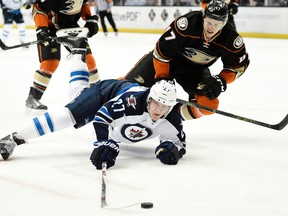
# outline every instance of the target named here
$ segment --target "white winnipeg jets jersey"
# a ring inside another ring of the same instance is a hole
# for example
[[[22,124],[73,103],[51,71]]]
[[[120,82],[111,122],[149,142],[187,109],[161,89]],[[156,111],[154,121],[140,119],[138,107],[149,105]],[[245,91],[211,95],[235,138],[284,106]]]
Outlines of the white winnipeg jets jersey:
[[[130,143],[135,143],[144,140],[159,137],[160,141],[168,140],[174,142],[174,144],[181,148],[185,147],[185,135],[180,114],[173,109],[166,118],[159,119],[157,122],[153,122],[147,110],[147,97],[150,90],[144,87],[137,86],[130,89],[106,103],[100,108],[95,117],[93,124],[95,129],[96,137],[97,141],[112,139],[117,142]]]

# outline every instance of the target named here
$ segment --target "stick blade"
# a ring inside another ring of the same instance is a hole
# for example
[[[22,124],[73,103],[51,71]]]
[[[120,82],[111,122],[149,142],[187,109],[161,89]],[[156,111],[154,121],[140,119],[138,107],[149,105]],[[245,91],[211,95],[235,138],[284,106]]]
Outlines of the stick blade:
[[[7,50],[7,46],[5,45],[1,39],[0,40],[0,46],[2,50]]]
[[[273,129],[278,130],[282,130],[288,123],[288,113],[283,120],[277,124],[272,126]]]

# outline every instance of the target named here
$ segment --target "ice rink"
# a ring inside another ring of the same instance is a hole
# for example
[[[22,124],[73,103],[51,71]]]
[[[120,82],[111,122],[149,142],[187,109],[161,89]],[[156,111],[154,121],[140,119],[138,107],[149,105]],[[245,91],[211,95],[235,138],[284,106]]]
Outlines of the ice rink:
[[[176,166],[163,165],[155,157],[154,150],[158,143],[157,139],[133,145],[122,144],[115,166],[107,171],[107,200],[109,209],[100,209],[101,183],[101,171],[97,171],[90,162],[89,158],[93,148],[92,143],[94,138],[91,124],[77,130],[72,128],[32,140],[28,144],[17,147],[10,159],[6,161],[0,160],[0,216],[81,216],[127,216],[131,215],[144,216],[269,216],[288,216],[288,127],[278,131],[219,115],[215,115],[184,123],[187,139],[187,153]],[[234,83],[229,85],[226,92],[220,95],[220,110],[272,124],[278,123],[288,112],[288,92],[287,88],[288,76],[287,64],[288,40],[244,38],[251,60],[250,66],[244,75]],[[1,68],[0,90],[1,106],[0,110],[1,128],[1,137],[5,136],[33,117],[24,115],[25,103],[33,78],[34,72],[39,66],[36,45],[26,50],[18,49],[6,51],[0,50]],[[111,33],[107,38],[100,32],[95,37],[89,39],[102,79],[117,78],[126,74],[130,69],[144,54],[153,49],[159,35],[155,34],[136,34],[120,33],[117,38]],[[62,61],[41,101],[52,109],[66,105],[69,73],[65,59],[68,52],[63,49]],[[125,208],[111,209],[141,202],[154,202],[154,209],[141,209],[139,204]],[[14,45],[19,43],[15,29],[6,45]],[[213,73],[219,73],[222,66],[219,62],[211,68]],[[30,30],[27,34],[27,41],[35,40],[34,31]],[[179,97],[186,98],[179,86]]]

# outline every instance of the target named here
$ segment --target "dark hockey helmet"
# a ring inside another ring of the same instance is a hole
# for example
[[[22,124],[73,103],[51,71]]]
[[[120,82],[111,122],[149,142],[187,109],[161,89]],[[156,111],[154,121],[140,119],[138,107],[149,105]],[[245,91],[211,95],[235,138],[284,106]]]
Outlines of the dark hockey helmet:
[[[229,13],[227,4],[224,1],[220,0],[210,0],[210,1],[207,5],[204,11],[204,17],[206,17],[206,16],[212,19],[213,19],[225,22],[226,23],[228,19],[228,13]]]

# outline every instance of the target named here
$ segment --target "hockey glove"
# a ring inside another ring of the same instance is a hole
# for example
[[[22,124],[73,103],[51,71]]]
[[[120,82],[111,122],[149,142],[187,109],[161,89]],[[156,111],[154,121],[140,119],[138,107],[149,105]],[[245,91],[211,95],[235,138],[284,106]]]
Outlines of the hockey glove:
[[[239,7],[238,3],[234,2],[230,3],[228,7],[229,9],[229,13],[232,15],[237,14],[238,10],[238,5]]]
[[[88,16],[85,21],[86,21],[86,24],[83,26],[86,27],[89,29],[89,33],[88,33],[87,37],[91,37],[97,33],[99,29],[98,24],[99,17],[96,15],[92,15],[94,16]]]
[[[36,29],[36,33],[37,39],[39,44],[43,44],[45,46],[49,45],[52,41],[52,39],[49,35],[48,31],[48,27],[39,27]]]
[[[175,165],[177,164],[179,159],[181,158],[183,154],[181,153],[180,155],[178,149],[173,142],[169,141],[165,141],[160,144],[160,145],[156,147],[155,151],[156,157],[157,158],[164,164],[171,165]]]
[[[197,94],[206,96],[210,99],[212,100],[218,97],[221,93],[225,91],[227,87],[225,79],[220,76],[216,75],[214,76],[212,76],[199,83],[197,89]]]
[[[96,146],[92,153],[90,157],[90,159],[92,163],[96,168],[97,170],[101,170],[102,168],[102,163],[105,162],[107,163],[107,169],[115,165],[116,157],[118,156],[119,152],[119,145],[113,140],[109,140],[105,141],[102,141],[94,143]]]

